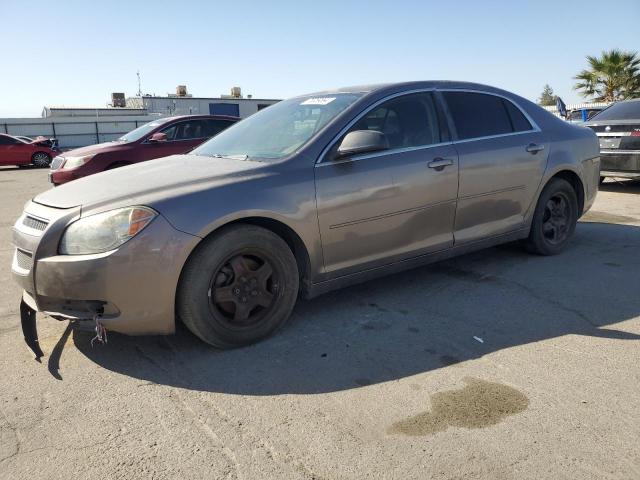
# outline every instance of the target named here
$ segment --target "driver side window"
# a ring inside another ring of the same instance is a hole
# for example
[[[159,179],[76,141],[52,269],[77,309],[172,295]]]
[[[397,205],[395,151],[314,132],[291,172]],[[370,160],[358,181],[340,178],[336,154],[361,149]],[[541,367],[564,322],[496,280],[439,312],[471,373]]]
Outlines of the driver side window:
[[[174,124],[162,130],[161,133],[164,133],[167,137],[167,141],[175,141],[196,139],[208,137],[207,136],[202,120],[192,120]]]
[[[387,139],[390,149],[426,146],[444,141],[439,126],[438,115],[433,97],[431,93],[426,92],[406,95],[389,100],[369,112],[352,126],[347,133],[359,130],[374,130],[383,133]]]

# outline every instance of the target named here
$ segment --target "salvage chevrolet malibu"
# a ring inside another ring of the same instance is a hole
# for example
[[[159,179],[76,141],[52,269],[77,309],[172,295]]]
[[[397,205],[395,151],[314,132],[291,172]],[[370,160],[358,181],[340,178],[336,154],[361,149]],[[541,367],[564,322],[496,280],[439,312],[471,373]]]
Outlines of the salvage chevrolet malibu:
[[[42,193],[29,202],[14,227],[13,277],[24,289],[21,311],[26,340],[39,355],[35,323],[36,309],[57,319],[94,320],[99,334],[104,329],[133,335],[173,333],[178,318],[201,340],[220,348],[242,346],[266,337],[285,324],[299,295],[308,297],[363,280],[510,241],[522,240],[529,251],[544,255],[557,254],[567,246],[579,217],[590,208],[596,196],[599,176],[599,143],[593,131],[564,122],[532,103],[507,91],[471,83],[432,81],[337,89],[285,100],[239,122],[186,155],[178,155],[94,175]]]

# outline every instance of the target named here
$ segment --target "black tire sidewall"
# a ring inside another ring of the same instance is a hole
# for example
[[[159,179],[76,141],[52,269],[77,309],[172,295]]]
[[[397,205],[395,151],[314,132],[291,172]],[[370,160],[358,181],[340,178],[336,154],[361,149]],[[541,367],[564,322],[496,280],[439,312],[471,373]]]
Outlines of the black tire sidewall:
[[[575,230],[578,217],[578,203],[576,193],[570,183],[563,179],[558,178],[554,178],[544,188],[538,200],[535,211],[527,244],[528,249],[534,253],[542,255],[554,255],[559,253],[564,250],[571,239]],[[544,236],[542,228],[545,208],[548,201],[558,192],[563,192],[569,200],[569,205],[571,217],[569,223],[567,236],[563,242],[556,244],[549,243]]]
[[[191,255],[185,266],[179,283],[176,306],[177,315],[181,320],[193,333],[204,341],[219,348],[230,348],[248,345],[272,334],[286,323],[296,302],[299,285],[299,276],[295,258],[285,241],[272,232],[263,228],[251,225],[236,225],[224,229],[201,243]],[[277,294],[277,301],[268,317],[256,325],[244,327],[231,327],[219,320],[212,314],[208,296],[211,277],[227,259],[249,249],[261,253],[271,264],[278,276],[280,285]]]

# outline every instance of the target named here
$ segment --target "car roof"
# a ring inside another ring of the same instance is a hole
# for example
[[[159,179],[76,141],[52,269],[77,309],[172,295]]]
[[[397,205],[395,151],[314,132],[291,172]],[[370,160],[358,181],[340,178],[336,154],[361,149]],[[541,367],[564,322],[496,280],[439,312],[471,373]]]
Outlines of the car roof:
[[[447,88],[458,89],[465,89],[501,92],[501,89],[478,83],[461,81],[441,80],[426,80],[424,81],[412,81],[404,82],[363,85],[335,88],[303,95],[300,96],[321,95],[340,93],[359,93],[366,94],[378,92],[386,90],[404,90],[421,89],[438,88],[443,89]]]
[[[192,119],[214,119],[233,120],[235,121],[240,120],[240,117],[225,115],[218,115],[196,114],[189,115],[180,115],[168,117],[160,117],[150,121],[161,121],[165,123],[171,122],[179,120]]]

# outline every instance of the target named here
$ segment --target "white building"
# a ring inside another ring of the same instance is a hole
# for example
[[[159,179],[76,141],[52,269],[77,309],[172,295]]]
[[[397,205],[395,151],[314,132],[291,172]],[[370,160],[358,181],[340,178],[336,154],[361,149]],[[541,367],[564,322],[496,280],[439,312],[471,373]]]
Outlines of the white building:
[[[215,97],[161,96],[146,96],[126,98],[127,108],[146,110],[149,114],[172,115],[204,114],[229,115],[244,118],[279,101],[275,99],[262,99],[230,97],[225,96]]]

